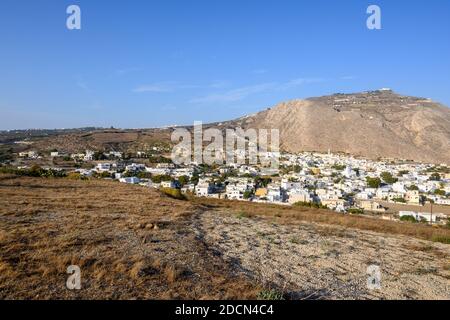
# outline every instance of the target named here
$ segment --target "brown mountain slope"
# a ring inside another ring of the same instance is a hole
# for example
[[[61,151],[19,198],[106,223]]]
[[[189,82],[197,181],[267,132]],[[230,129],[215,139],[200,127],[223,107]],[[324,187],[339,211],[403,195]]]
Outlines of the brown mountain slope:
[[[296,100],[282,103],[271,109],[233,121],[233,125],[240,125],[245,128],[276,128],[280,130],[280,143],[283,150],[296,152],[301,151],[323,151],[344,152],[373,158],[382,157],[390,157],[420,161],[440,163],[450,163],[450,109],[444,106],[427,99],[402,96],[388,90],[375,91],[355,94],[340,94],[303,100]]]

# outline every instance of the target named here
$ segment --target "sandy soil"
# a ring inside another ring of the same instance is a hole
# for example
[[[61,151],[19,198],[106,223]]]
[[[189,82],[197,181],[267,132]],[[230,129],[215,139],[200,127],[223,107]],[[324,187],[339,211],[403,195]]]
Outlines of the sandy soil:
[[[262,282],[286,290],[291,298],[334,299],[450,299],[450,249],[448,245],[419,240],[408,237],[380,234],[374,232],[312,224],[281,225],[268,219],[239,217],[224,213],[219,213],[210,211],[199,216],[193,225],[199,235],[204,238],[206,243],[222,255],[225,260],[233,264],[241,272]],[[367,268],[370,264],[381,267],[381,289],[371,290],[367,289]]]

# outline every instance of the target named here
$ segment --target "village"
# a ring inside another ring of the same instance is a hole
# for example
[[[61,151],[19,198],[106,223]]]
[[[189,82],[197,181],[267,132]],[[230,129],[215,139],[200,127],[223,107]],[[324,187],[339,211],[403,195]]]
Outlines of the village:
[[[29,167],[35,162],[50,159],[53,164],[58,164],[57,158],[66,164],[65,169],[56,165],[41,168],[67,172],[69,176],[82,179],[92,177],[117,180],[122,183],[141,185],[150,188],[178,189],[181,193],[202,197],[273,204],[288,206],[303,206],[327,209],[346,214],[363,214],[382,219],[397,220],[435,224],[447,224],[450,216],[450,168],[444,164],[439,166],[391,159],[380,159],[376,161],[342,154],[305,152],[296,154],[280,153],[278,172],[267,173],[267,169],[257,165],[239,164],[216,165],[210,166],[193,162],[188,165],[174,165],[170,159],[163,156],[168,151],[160,147],[153,147],[149,150],[125,155],[121,152],[103,152],[87,150],[83,153],[66,154],[55,150],[44,154],[33,151],[19,153],[14,165],[19,169]],[[77,164],[72,168],[67,168],[67,162]]]

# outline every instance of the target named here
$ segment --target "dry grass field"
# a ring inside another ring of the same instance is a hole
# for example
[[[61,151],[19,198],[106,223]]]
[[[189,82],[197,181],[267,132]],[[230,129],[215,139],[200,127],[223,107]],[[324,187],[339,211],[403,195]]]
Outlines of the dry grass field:
[[[218,299],[255,298],[258,291],[257,285],[239,277],[233,276],[234,272],[218,257],[210,253],[204,243],[189,227],[190,218],[202,209],[186,201],[172,200],[153,190],[105,181],[76,181],[64,179],[18,178],[10,176],[0,176],[0,299]],[[65,271],[69,265],[78,265],[81,269],[82,290],[72,291],[66,289],[65,282],[68,276]]]
[[[450,247],[446,243],[450,237],[450,230],[417,224],[399,223],[333,213],[329,211],[305,208],[296,208],[195,198],[184,201],[172,199],[155,190],[108,181],[33,178],[0,175],[0,299],[254,299],[271,288],[284,294],[285,298],[340,299],[450,299]],[[365,270],[368,264],[378,264],[382,268],[384,281],[382,291],[368,292],[365,286]],[[80,265],[82,289],[77,291],[68,290],[65,285],[67,277],[66,270],[69,265]]]

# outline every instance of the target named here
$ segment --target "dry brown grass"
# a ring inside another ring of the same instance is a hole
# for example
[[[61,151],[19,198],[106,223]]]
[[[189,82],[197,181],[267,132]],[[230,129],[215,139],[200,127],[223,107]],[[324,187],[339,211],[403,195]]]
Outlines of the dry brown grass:
[[[255,298],[259,288],[247,279],[234,275],[230,267],[220,257],[212,256],[202,241],[198,240],[189,226],[191,217],[202,212],[198,206],[189,202],[171,199],[154,190],[105,181],[78,181],[66,179],[48,179],[5,176],[0,176],[0,299],[218,299]],[[81,269],[82,290],[70,291],[64,286],[67,278],[66,270],[69,265],[78,265]]]

